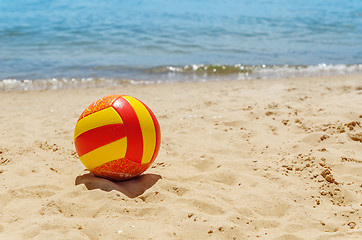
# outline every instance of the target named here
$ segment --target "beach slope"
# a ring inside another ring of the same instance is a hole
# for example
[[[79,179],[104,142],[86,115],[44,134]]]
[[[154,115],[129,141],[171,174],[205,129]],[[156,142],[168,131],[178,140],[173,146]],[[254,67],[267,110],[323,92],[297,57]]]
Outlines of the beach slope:
[[[345,76],[258,80],[172,83],[144,85],[127,85],[115,87],[22,92],[1,92],[0,100],[0,239],[225,239],[362,239],[362,75]],[[160,153],[154,164],[140,177],[126,182],[114,182],[94,177],[86,170],[77,157],[73,142],[73,130],[78,117],[91,102],[110,94],[127,94],[142,100],[151,108],[160,122],[162,137]]]

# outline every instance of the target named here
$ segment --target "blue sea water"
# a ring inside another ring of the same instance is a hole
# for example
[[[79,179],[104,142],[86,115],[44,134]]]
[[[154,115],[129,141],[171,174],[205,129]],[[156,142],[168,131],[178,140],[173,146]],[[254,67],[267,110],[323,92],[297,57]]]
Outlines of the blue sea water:
[[[293,1],[281,0],[189,0],[170,1],[160,0],[109,0],[105,1],[93,0],[0,0],[0,89],[9,85],[41,83],[49,85],[53,81],[66,85],[71,82],[93,83],[105,79],[109,81],[180,81],[192,79],[227,78],[242,78],[306,75],[358,73],[362,72],[362,0],[332,0],[328,1],[316,0]]]

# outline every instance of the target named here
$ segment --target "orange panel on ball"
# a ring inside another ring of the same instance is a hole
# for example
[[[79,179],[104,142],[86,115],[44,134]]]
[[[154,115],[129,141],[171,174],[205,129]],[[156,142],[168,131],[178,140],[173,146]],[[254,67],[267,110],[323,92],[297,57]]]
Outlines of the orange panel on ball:
[[[110,179],[117,180],[125,180],[139,175],[147,169],[151,164],[152,163],[146,164],[142,164],[136,163],[127,159],[128,158],[122,158],[124,159],[115,160],[104,164],[91,170],[92,173],[98,176]]]
[[[121,96],[122,95],[110,95],[105,97],[104,97],[94,102],[86,108],[79,118],[79,120],[93,113],[104,109],[108,107],[112,104],[114,100]]]

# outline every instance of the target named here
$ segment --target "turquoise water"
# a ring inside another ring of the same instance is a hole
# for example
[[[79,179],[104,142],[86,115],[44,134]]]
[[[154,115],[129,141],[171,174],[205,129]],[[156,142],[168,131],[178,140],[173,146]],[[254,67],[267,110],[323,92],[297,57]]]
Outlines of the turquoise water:
[[[340,74],[362,72],[362,0],[301,1],[269,0],[240,1],[234,0],[199,0],[167,1],[163,0],[133,1],[110,0],[106,1],[54,0],[0,0],[0,86],[23,83],[27,81],[51,85],[50,81],[57,81],[60,85],[89,83],[109,81],[171,81],[232,78],[238,79],[282,76]]]

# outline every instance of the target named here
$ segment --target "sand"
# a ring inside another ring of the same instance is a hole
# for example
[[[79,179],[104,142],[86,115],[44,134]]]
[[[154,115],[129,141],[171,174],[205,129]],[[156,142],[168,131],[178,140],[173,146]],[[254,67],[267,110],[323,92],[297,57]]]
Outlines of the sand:
[[[0,239],[239,239],[362,239],[362,75],[241,81],[170,83],[150,85],[128,85],[113,87],[23,92],[4,92],[0,93],[0,220]],[[138,178],[123,182],[113,182],[92,176],[84,167],[77,157],[73,143],[73,130],[78,117],[89,104],[99,98],[111,94],[126,94],[139,98],[153,110],[161,125],[162,143],[159,155],[152,167]]]

